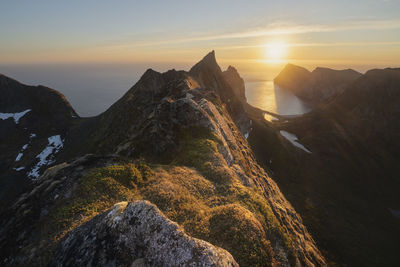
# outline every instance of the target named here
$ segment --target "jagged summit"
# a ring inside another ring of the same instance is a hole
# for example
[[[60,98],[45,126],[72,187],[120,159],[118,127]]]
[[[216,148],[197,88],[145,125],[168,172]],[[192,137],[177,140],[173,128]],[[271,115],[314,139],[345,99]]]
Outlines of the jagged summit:
[[[245,85],[244,81],[240,76],[237,70],[233,66],[229,65],[226,71],[223,72],[223,75],[226,80],[233,89],[235,94],[238,98],[238,99],[244,103],[246,103],[245,89]]]
[[[217,63],[215,55],[215,51],[214,50],[210,52],[205,56],[204,56],[202,60],[201,60],[192,67],[189,72],[191,73],[195,73],[200,68],[206,68],[219,69],[219,67]]]
[[[214,76],[219,75],[220,75],[222,71],[221,70],[216,60],[215,53],[214,51],[213,51],[209,53],[201,60],[190,69],[189,73],[195,77],[199,80],[202,86],[208,87],[210,86]],[[216,86],[211,86],[214,87]]]

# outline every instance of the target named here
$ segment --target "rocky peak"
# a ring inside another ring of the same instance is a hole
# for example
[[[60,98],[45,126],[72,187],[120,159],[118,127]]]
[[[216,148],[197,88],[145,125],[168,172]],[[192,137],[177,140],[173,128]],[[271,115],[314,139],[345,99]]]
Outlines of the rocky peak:
[[[285,67],[274,80],[275,84],[282,88],[290,91],[303,100],[312,105],[316,105],[342,93],[348,85],[361,76],[361,74],[351,69],[343,70],[335,70],[327,68],[318,67],[311,72],[302,67],[291,64],[287,64]]]
[[[201,60],[192,67],[189,72],[193,74],[194,74],[198,73],[202,71],[206,71],[208,69],[213,70],[211,71],[220,70],[220,68],[217,63],[215,55],[215,51],[214,50],[210,52],[205,56],[204,56],[202,60]]]
[[[245,85],[244,81],[240,76],[238,72],[234,67],[230,65],[227,69],[227,70],[223,72],[223,75],[226,80],[232,88],[233,89],[235,94],[239,99],[241,101],[245,103],[246,103],[245,89]]]
[[[311,72],[306,69],[302,67],[291,64],[287,64],[274,80],[274,83],[283,89],[292,91],[295,95],[300,96],[307,98],[309,97],[310,93],[309,91],[310,87]]]

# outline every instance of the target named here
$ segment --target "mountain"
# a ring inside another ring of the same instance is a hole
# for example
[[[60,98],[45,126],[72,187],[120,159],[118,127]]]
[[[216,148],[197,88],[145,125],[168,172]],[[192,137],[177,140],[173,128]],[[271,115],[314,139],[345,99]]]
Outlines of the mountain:
[[[297,96],[308,103],[316,105],[322,101],[326,100],[343,92],[347,85],[348,85],[361,76],[361,74],[351,69],[341,70],[336,70],[318,67],[311,72],[302,67],[291,64],[287,64],[274,80],[274,83],[283,89],[289,90]]]
[[[7,206],[10,200],[21,192],[25,187],[30,178],[37,178],[39,173],[43,171],[54,159],[54,155],[62,145],[62,141],[65,137],[66,133],[69,128],[78,117],[78,116],[63,95],[55,90],[42,86],[27,86],[3,75],[0,75],[0,149],[2,152],[0,155],[0,172],[2,179],[0,179],[0,198],[2,201],[0,208]]]
[[[326,252],[328,260],[344,266],[396,266],[399,247],[400,227],[399,218],[400,202],[399,191],[400,187],[398,158],[400,158],[399,132],[400,73],[399,69],[378,69],[369,71],[352,82],[337,96],[330,101],[320,104],[316,109],[300,117],[282,119],[273,124],[261,119],[253,121],[253,128],[248,139],[259,163],[268,171],[303,218],[306,225],[316,239],[322,251]]]
[[[260,111],[245,103],[243,80],[232,66],[223,72],[216,62],[215,53],[210,52],[188,72],[172,70],[162,73],[149,69],[127,93],[106,111],[98,116],[90,118],[78,118],[71,108],[61,128],[55,127],[43,132],[49,142],[38,145],[39,156],[44,150],[54,152],[50,158],[42,156],[50,164],[37,169],[38,177],[26,178],[24,189],[3,208],[0,215],[0,260],[4,266],[27,265],[73,266],[94,265],[121,266],[141,265],[160,266],[194,265],[199,266],[317,266],[327,265],[325,259],[297,213],[280,191],[277,185],[258,163],[245,137],[253,127],[252,118]],[[7,165],[1,175],[11,173],[25,174]],[[10,153],[17,153],[21,147],[17,146]],[[60,135],[58,137],[47,138],[49,134]],[[21,144],[27,140],[16,138]],[[23,152],[29,152],[29,145]]]

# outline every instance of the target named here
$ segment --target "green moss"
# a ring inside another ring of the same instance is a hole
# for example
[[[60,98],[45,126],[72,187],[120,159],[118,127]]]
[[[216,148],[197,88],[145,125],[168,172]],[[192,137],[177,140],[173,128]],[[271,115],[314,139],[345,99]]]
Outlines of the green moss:
[[[103,168],[97,168],[90,171],[82,178],[81,182],[76,190],[70,200],[57,203],[46,222],[44,228],[51,238],[56,240],[64,235],[68,230],[100,213],[120,201],[129,201],[136,198],[136,190],[138,186],[143,185],[148,178],[151,172],[148,166],[140,162],[138,166],[142,171],[137,168],[135,164],[116,165]]]
[[[262,266],[272,262],[272,250],[268,240],[267,241],[263,226],[252,212],[238,204],[229,204],[212,209],[209,219],[210,231],[210,238],[212,243],[225,248],[233,254],[240,263],[246,266]]]
[[[180,138],[182,145],[177,156],[172,162],[198,168],[201,169],[203,164],[209,160],[212,156],[212,155],[218,151],[218,144],[221,144],[221,141],[215,133],[208,129],[203,127],[191,127],[193,128],[188,128],[182,131],[180,135]]]
[[[223,144],[217,135],[217,134],[206,128],[202,127],[193,127],[184,130],[181,134],[180,138],[182,145],[176,157],[171,163],[175,165],[184,165],[195,168],[203,174],[208,179],[213,182],[225,184],[232,182],[232,175],[227,167],[222,164],[224,160],[218,150],[218,146]]]
[[[147,199],[159,207],[167,217],[184,227],[187,233],[193,236],[210,242],[228,250],[239,264],[245,266],[271,266],[274,253],[269,240],[285,240],[285,245],[290,248],[290,239],[285,236],[284,232],[267,202],[260,192],[243,185],[227,165],[218,151],[218,146],[221,142],[216,134],[204,128],[191,128],[182,132],[182,145],[177,155],[168,166],[159,166],[153,170],[145,162],[129,163],[94,169],[88,172],[83,178],[68,202],[57,203],[44,227],[51,225],[55,227],[49,233],[54,239],[58,239],[71,229],[90,219],[95,215],[109,208],[117,202],[139,199]],[[193,166],[196,170],[184,167],[180,167],[175,165]]]

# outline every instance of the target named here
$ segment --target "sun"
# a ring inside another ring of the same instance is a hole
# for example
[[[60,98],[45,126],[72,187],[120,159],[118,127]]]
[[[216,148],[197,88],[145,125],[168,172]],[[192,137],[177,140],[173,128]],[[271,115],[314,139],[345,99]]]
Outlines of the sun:
[[[286,58],[288,48],[288,44],[285,42],[281,40],[276,40],[270,42],[265,45],[265,56],[268,63],[274,63],[272,64],[278,63],[282,63]]]

